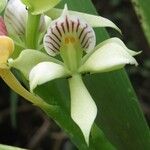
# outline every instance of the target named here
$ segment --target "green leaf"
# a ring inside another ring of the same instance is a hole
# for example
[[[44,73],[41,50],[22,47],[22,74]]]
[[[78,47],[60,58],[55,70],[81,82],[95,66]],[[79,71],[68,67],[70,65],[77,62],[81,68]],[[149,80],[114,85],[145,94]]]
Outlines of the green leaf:
[[[61,0],[40,0],[42,1],[36,0],[22,0],[23,3],[28,7],[29,11],[32,11],[30,12],[34,15],[41,14],[46,11],[47,11],[57,5],[60,1]]]
[[[49,107],[44,107],[42,108],[45,113],[51,118],[55,120],[58,125],[68,134],[72,141],[77,147],[78,149],[85,150],[96,150],[95,147],[99,147],[101,149],[107,148],[104,150],[115,150],[115,149],[112,145],[106,138],[105,136],[100,129],[93,127],[92,132],[93,134],[90,139],[90,148],[88,148],[82,133],[80,129],[74,122],[71,118],[70,113],[70,99],[69,94],[68,83],[65,82],[68,80],[64,80],[58,79],[60,80],[55,80],[39,86],[36,88],[34,92],[42,98],[48,103],[51,105],[52,105],[58,109],[56,109],[54,110]],[[99,143],[95,144],[95,140],[101,140],[103,144]],[[95,135],[96,133],[96,136],[93,135]]]
[[[147,40],[149,43],[150,45],[150,10],[149,5],[150,7],[150,1],[148,0],[131,0],[135,10],[138,18],[141,24],[144,31],[144,33],[147,38]]]
[[[22,148],[17,148],[18,147],[8,146],[8,145],[3,145],[3,144],[0,144],[0,150],[25,150],[25,149],[22,149]],[[27,150],[27,149],[26,150]]]
[[[149,129],[140,108],[135,94],[131,84],[125,71],[123,69],[114,72],[102,74],[94,75],[86,78],[85,80],[89,90],[92,94],[93,98],[95,99],[98,106],[98,113],[97,122],[102,128],[104,133],[113,144],[119,149],[124,149],[149,150],[150,148],[150,134]],[[70,0],[66,0],[63,2],[68,4],[68,8],[74,10],[78,10],[84,12],[96,14],[96,12],[90,1],[91,0],[78,0],[74,1]],[[97,41],[103,40],[108,38],[108,34],[102,29],[97,29],[96,31],[97,37]]]
[[[1,0],[0,3],[0,13],[3,11],[7,3],[7,0]]]
[[[60,127],[64,129],[65,133],[66,132],[77,147],[78,149],[83,150],[95,150],[99,149],[106,150],[116,150],[109,142],[106,138],[105,136],[100,129],[99,130],[95,124],[93,128],[92,130],[92,133],[90,143],[90,147],[87,146],[85,142],[84,138],[81,131],[78,126],[74,123],[69,114],[69,112],[67,113],[66,114],[65,110],[59,107],[58,107],[57,111],[53,112],[48,106],[46,109],[46,106],[43,110],[48,116],[56,121]],[[95,143],[97,141],[101,141],[102,143],[99,142]]]

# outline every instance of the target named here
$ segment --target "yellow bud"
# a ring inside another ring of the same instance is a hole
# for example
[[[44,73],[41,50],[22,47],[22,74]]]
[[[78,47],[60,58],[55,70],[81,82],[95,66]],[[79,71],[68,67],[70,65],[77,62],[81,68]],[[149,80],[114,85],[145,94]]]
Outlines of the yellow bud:
[[[14,43],[12,39],[6,36],[0,36],[0,65],[5,64],[7,61],[9,57],[10,57],[14,50]]]

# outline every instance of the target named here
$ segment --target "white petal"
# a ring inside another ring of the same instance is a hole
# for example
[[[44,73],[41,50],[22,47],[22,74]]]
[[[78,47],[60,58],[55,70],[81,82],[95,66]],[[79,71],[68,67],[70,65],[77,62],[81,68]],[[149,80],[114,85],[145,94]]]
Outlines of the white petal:
[[[26,6],[19,0],[10,0],[7,5],[6,9],[5,10],[4,17],[7,28],[7,29],[9,32],[9,34],[15,34],[13,33],[17,34],[22,35],[25,33],[25,29],[27,17],[27,10],[25,8]]]
[[[115,29],[121,33],[121,31],[113,22],[106,18],[99,16],[89,14],[85,13],[83,13],[75,11],[69,11],[69,14],[72,15],[80,16],[80,17],[85,19],[89,24],[90,25],[93,27],[110,27]],[[60,15],[62,11],[61,9],[54,8],[52,9],[51,10],[47,12],[47,15],[51,17],[53,19],[57,18],[59,15],[60,17]]]
[[[114,43],[118,44],[124,48],[131,56],[135,56],[141,53],[141,51],[137,52],[134,51],[127,48],[125,44],[123,43],[124,42],[119,39],[119,38],[113,37],[115,38],[111,38],[103,42],[97,46],[96,47],[97,50],[100,46],[101,48],[102,43],[104,45],[106,43],[111,42],[109,43]]]
[[[7,5],[5,11],[4,15],[4,19],[6,24],[7,29],[10,35],[16,34],[19,35],[24,35],[25,33],[25,28],[27,23],[27,19],[28,13],[26,9],[26,6],[19,0],[10,0]],[[42,32],[46,30],[46,26],[45,19],[43,15],[41,15],[41,18],[39,27],[39,31]]]
[[[51,62],[44,62],[37,64],[31,71],[29,75],[30,89],[32,91],[38,86],[36,85],[40,85],[44,83],[45,83],[54,79],[60,78],[68,75],[66,70],[65,70],[64,66]]]
[[[63,65],[63,63],[54,58],[47,55],[42,52],[41,52],[37,50],[29,49],[25,49],[27,50],[23,50],[16,59],[11,59],[11,57],[8,61],[9,68],[10,67],[12,67],[19,70],[25,77],[27,79],[29,79],[29,74],[32,68],[38,64],[42,62],[47,61],[57,63],[61,65]],[[24,59],[25,58],[27,59]]]
[[[106,72],[122,68],[123,67],[127,64],[133,64],[137,66],[138,64],[136,60],[132,56],[128,50],[128,48],[123,44],[117,41],[116,43],[116,39],[110,39],[105,41],[98,47],[97,48],[99,49],[97,49],[92,53],[81,67],[79,70],[81,71],[79,72],[93,72],[91,73],[100,72]]]
[[[76,75],[69,79],[70,90],[71,94],[71,116],[72,118],[80,128],[83,133],[86,142],[89,146],[89,139],[91,128],[93,124],[97,114],[97,108],[95,103],[88,91],[83,82],[80,76]]]

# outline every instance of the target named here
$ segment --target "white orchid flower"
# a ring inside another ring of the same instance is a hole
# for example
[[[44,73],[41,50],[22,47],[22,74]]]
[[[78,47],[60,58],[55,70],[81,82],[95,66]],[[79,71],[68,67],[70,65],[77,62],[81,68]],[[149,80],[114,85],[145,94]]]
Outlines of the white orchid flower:
[[[42,62],[33,67],[29,75],[30,88],[32,92],[37,86],[52,80],[63,77],[68,77],[69,84],[71,96],[71,116],[75,123],[79,126],[83,133],[86,142],[89,144],[89,139],[91,128],[96,117],[97,113],[97,108],[95,103],[92,97],[85,86],[82,80],[81,74],[88,72],[93,73],[106,72],[122,68],[127,64],[132,64],[137,65],[137,62],[132,56],[136,55],[137,53],[128,49],[120,39],[116,38],[112,38],[105,41],[101,43],[95,47],[96,39],[94,31],[87,21],[81,18],[77,16],[68,13],[66,4],[62,14],[62,15],[51,23],[44,38],[44,46],[47,53],[52,56],[57,56],[55,55],[60,54],[63,62],[60,63],[48,61],[49,62]],[[118,29],[114,24],[107,20],[108,21],[99,23],[99,26],[109,26]],[[85,15],[87,19],[86,20],[91,20]],[[92,22],[89,23],[92,24]]]

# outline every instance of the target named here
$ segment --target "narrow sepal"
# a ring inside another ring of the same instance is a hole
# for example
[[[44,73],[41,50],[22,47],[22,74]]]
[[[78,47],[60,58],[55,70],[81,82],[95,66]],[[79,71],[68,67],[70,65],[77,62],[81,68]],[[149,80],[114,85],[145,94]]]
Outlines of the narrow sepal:
[[[123,67],[127,64],[132,64],[137,66],[138,64],[134,57],[131,56],[136,54],[136,52],[130,50],[126,47],[122,41],[116,38],[112,38],[112,39],[107,40],[98,45],[93,52],[93,53],[86,58],[86,55],[84,59],[83,64],[79,70],[81,71],[79,72],[89,72],[93,73],[100,72],[106,72],[111,71],[122,68]]]
[[[121,33],[121,31],[113,22],[106,18],[99,16],[89,14],[85,13],[78,12],[76,11],[71,11],[70,9],[69,14],[71,15],[75,15],[85,19],[89,24],[90,26],[95,27],[110,27],[115,29],[116,30]],[[47,15],[54,19],[60,16],[61,12],[62,14],[62,9],[52,8],[54,9],[52,9],[46,13]]]
[[[29,77],[29,73],[34,66],[41,62],[46,61],[50,61],[55,63],[62,64],[62,63],[54,58],[51,57],[41,52],[36,50],[26,49],[27,50],[23,50],[17,58],[13,60],[14,59],[9,59],[8,61],[8,65],[11,67],[18,69],[26,78],[27,80]],[[24,59],[25,58],[27,59]]]
[[[38,64],[34,67],[32,69],[29,75],[30,90],[33,91],[37,86],[45,83],[52,80],[63,77],[68,76],[68,73],[63,65],[58,64],[51,62],[42,62]]]
[[[82,80],[80,75],[73,75],[69,80],[70,91],[71,95],[71,116],[72,118],[75,122],[80,128],[84,136],[85,140],[87,144],[88,146],[89,144],[89,140],[91,128],[93,124],[97,114],[97,108],[95,103],[87,89],[84,84]]]

